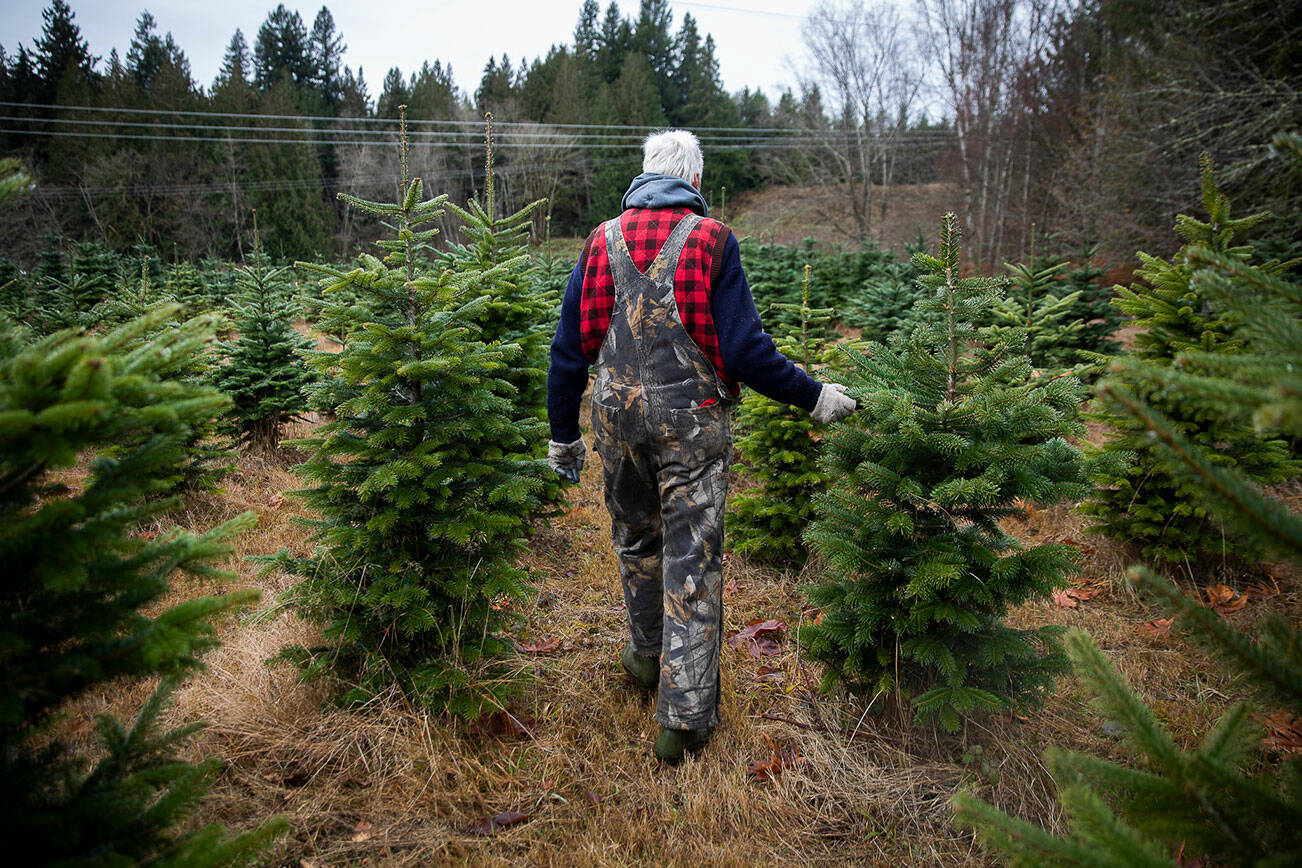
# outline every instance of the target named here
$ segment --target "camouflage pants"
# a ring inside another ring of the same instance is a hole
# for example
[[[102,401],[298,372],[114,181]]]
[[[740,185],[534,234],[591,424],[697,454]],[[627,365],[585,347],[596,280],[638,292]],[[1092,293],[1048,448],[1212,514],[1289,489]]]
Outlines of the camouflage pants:
[[[674,729],[703,729],[718,724],[719,662],[722,633],[722,547],[728,472],[732,452],[726,391],[708,360],[683,328],[674,298],[673,269],[695,219],[687,217],[677,227],[645,274],[634,268],[615,220],[607,224],[607,242],[617,294],[612,320],[598,359],[592,418],[597,451],[603,460],[606,503],[612,519],[612,541],[618,557],[632,642],[637,654],[660,657],[661,671],[656,718],[662,726]]]

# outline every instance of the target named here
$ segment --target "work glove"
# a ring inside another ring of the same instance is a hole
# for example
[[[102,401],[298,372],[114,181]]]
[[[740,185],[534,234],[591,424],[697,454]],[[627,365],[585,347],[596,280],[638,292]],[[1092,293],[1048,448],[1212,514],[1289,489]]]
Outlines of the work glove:
[[[571,483],[578,483],[587,453],[587,448],[582,438],[570,443],[559,443],[555,441],[549,441],[548,460],[550,467],[563,479]]]
[[[823,384],[816,404],[811,414],[815,420],[823,424],[830,424],[841,420],[847,417],[857,409],[857,401],[844,394],[846,386],[834,383]]]

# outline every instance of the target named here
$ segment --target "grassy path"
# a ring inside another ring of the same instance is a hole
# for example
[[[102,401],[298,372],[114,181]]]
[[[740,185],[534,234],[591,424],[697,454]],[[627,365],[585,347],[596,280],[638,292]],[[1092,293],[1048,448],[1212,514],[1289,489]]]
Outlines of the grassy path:
[[[264,662],[286,643],[312,643],[315,630],[274,603],[289,578],[237,561],[241,584],[264,590],[262,616],[223,625],[224,644],[181,692],[171,714],[177,721],[204,718],[210,725],[189,748],[192,755],[220,754],[228,764],[196,822],[254,823],[272,813],[287,814],[293,831],[272,863],[289,866],[477,864],[482,865],[783,865],[990,865],[971,839],[952,828],[947,801],[961,786],[973,786],[1005,808],[1050,824],[1057,819],[1040,755],[1049,744],[1123,756],[1121,741],[1092,711],[1074,680],[1066,679],[1041,712],[981,718],[955,737],[907,728],[893,698],[818,694],[818,673],[802,661],[789,633],[775,656],[759,657],[724,645],[722,724],[707,751],[672,770],[652,760],[653,700],[629,686],[617,664],[625,617],[596,466],[570,491],[569,512],[535,534],[528,560],[538,592],[523,610],[518,641],[541,652],[520,651],[515,663],[533,677],[512,716],[470,727],[416,710],[397,695],[381,697],[362,711],[344,712],[322,704],[326,692]],[[1175,639],[1149,636],[1141,628],[1154,614],[1115,583],[1126,558],[1097,542],[1083,548],[1086,578],[1101,592],[1072,610],[1037,601],[1015,612],[1015,623],[1085,625],[1163,717],[1193,742],[1235,695],[1230,680]],[[196,499],[176,521],[198,529],[247,508],[259,512],[259,525],[239,542],[241,557],[305,546],[293,474],[279,461],[248,456],[222,492]],[[755,618],[778,618],[795,629],[803,616],[798,577],[765,570],[730,556],[726,561],[725,624],[733,632]],[[88,736],[92,712],[131,713],[148,688],[101,691],[70,711],[70,726]],[[1012,529],[1025,539],[1081,539],[1079,520],[1060,508],[1036,513]],[[1271,606],[1298,613],[1299,597],[1286,577],[1281,594],[1232,616],[1249,621]],[[775,748],[788,762],[767,781],[749,774],[750,763],[772,761]]]

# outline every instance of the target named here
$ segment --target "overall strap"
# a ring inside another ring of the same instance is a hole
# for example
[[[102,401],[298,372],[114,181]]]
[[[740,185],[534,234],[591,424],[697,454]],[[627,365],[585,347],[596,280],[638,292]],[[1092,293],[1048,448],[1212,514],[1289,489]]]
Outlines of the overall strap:
[[[605,223],[607,249],[612,272],[617,275],[633,273],[660,284],[667,275],[671,283],[678,261],[689,236],[703,218],[690,212],[679,221],[645,272],[638,270],[633,262],[624,238],[620,218],[613,218]],[[617,290],[620,281],[616,280]]]

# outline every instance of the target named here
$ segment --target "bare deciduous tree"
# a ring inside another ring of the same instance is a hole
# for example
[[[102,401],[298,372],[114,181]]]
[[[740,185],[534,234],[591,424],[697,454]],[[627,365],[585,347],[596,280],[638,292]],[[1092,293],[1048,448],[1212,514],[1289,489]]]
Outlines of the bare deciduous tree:
[[[1031,156],[1034,114],[1037,110],[1035,68],[1048,46],[1050,20],[1062,3],[1058,0],[917,0],[922,45],[953,123],[963,201],[965,235],[970,257],[987,262],[996,261],[1008,247],[1024,247],[1032,174],[1035,169]],[[1013,224],[1019,237],[1015,245],[1005,235]]]
[[[907,138],[910,116],[920,83],[920,70],[916,62],[918,52],[895,6],[868,8],[862,0],[843,2],[822,1],[810,14],[801,33],[813,65],[801,78],[801,87],[808,93],[816,86],[832,119],[804,117],[787,169],[803,173],[807,181],[837,188],[842,194],[835,200],[846,207],[841,215],[827,215],[864,241],[872,238],[875,225],[879,236],[890,200],[888,190],[893,180],[896,157]]]

